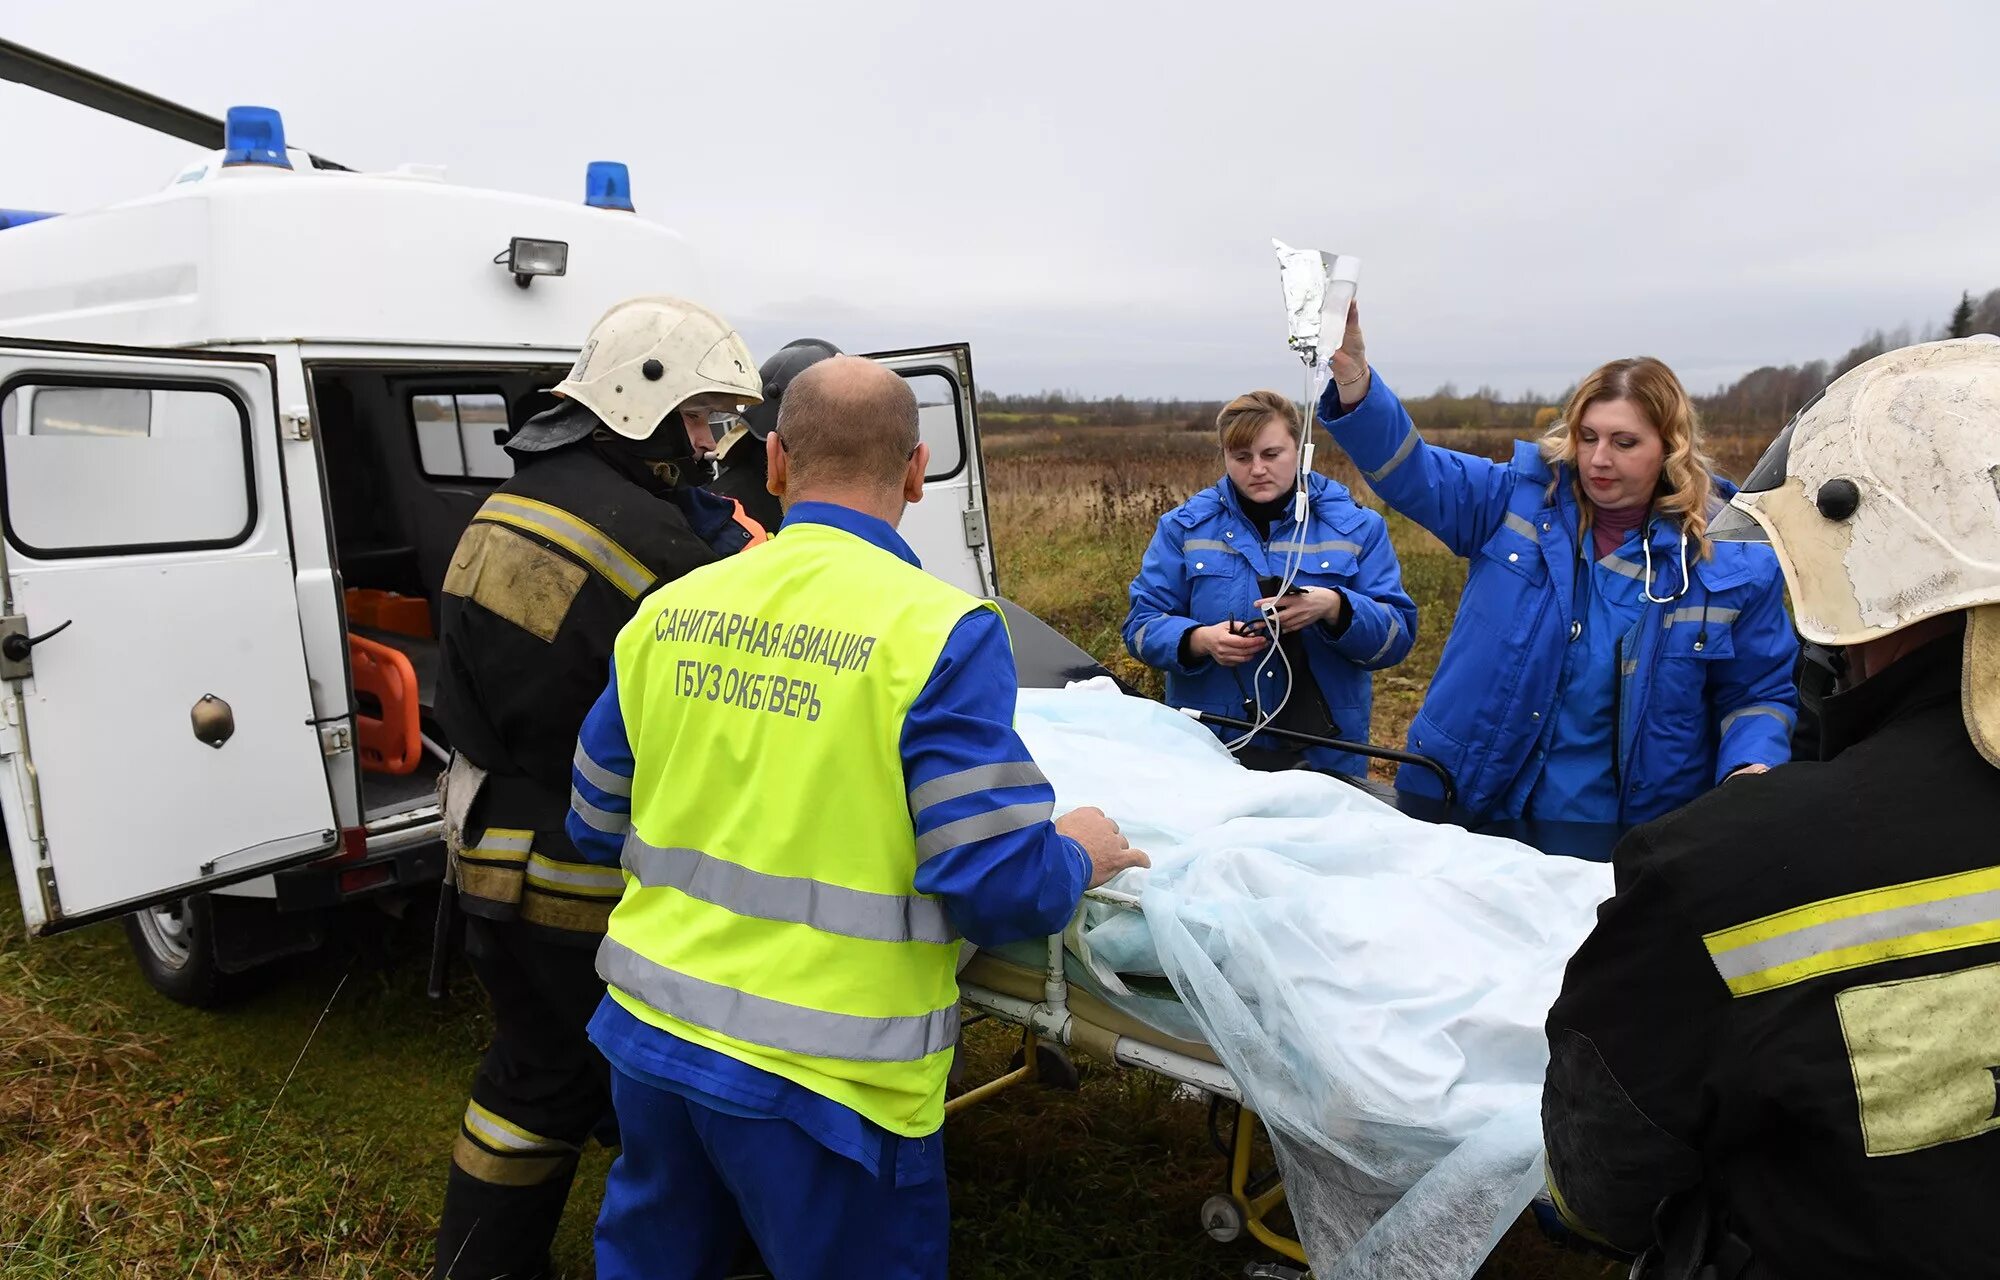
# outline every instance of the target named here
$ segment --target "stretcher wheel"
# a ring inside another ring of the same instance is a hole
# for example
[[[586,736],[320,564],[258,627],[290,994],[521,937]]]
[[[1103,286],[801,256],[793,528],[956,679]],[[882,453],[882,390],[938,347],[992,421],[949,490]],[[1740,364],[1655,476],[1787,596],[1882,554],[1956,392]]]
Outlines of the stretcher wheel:
[[[1076,1092],[1080,1085],[1080,1073],[1071,1056],[1061,1046],[1038,1040],[1036,1045],[1037,1061],[1037,1082],[1047,1087],[1069,1092]],[[1022,1049],[1016,1047],[1010,1059],[1010,1070],[1017,1070],[1025,1064],[1025,1057]]]
[[[1205,1201],[1200,1210],[1200,1220],[1203,1228],[1210,1238],[1220,1243],[1229,1243],[1239,1239],[1245,1224],[1244,1210],[1230,1196],[1216,1194]]]

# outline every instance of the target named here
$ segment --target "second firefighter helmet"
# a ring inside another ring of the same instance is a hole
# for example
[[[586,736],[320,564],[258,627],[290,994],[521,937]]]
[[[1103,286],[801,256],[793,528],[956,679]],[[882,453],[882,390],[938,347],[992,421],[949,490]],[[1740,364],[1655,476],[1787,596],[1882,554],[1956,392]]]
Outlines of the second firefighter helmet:
[[[1822,645],[1849,646],[1880,638],[1930,618],[1957,612],[1967,613],[1964,694],[1966,723],[1983,755],[2000,767],[2000,339],[1984,335],[1905,347],[1871,359],[1835,380],[1778,435],[1709,532],[1718,539],[1768,540],[1782,564],[1800,635]]]
[[[806,369],[826,359],[843,354],[840,348],[828,341],[815,338],[801,338],[788,343],[765,361],[760,370],[761,402],[743,414],[743,424],[760,443],[775,427],[782,397],[792,381]]]

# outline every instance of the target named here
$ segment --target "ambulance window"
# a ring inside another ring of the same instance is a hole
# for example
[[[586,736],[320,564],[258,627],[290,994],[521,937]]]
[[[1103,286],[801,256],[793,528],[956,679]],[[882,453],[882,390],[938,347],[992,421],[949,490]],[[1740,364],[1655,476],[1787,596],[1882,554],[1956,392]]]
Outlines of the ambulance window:
[[[499,442],[509,427],[506,398],[496,393],[419,394],[411,398],[411,410],[417,433],[421,468],[432,479],[474,479],[503,480],[513,476],[513,462]]]
[[[957,475],[964,463],[964,436],[957,383],[943,372],[915,371],[904,375],[918,401],[920,439],[930,446],[930,458],[926,479],[941,480]]]
[[[14,385],[0,399],[0,440],[4,446],[7,533],[25,552],[57,554],[229,545],[248,535],[254,512],[248,477],[248,421],[236,398],[220,390],[185,386]]]

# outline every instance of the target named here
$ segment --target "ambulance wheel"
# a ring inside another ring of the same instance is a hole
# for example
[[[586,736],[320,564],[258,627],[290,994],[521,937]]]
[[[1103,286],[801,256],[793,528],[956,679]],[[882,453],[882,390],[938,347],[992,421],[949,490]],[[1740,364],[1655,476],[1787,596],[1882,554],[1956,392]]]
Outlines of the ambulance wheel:
[[[136,961],[147,982],[162,995],[179,1004],[197,1008],[211,1008],[227,997],[230,975],[224,974],[216,963],[214,910],[208,895],[198,894],[123,917],[123,924]]]
[[[1215,1195],[1205,1200],[1200,1210],[1201,1225],[1210,1238],[1220,1243],[1230,1243],[1238,1239],[1243,1231],[1245,1223],[1244,1213],[1235,1200],[1226,1195]]]
[[[1044,1086],[1067,1092],[1076,1092],[1080,1086],[1080,1072],[1071,1056],[1059,1045],[1037,1041],[1037,1082]],[[1017,1047],[1010,1059],[1010,1070],[1017,1070],[1025,1064],[1024,1052]]]

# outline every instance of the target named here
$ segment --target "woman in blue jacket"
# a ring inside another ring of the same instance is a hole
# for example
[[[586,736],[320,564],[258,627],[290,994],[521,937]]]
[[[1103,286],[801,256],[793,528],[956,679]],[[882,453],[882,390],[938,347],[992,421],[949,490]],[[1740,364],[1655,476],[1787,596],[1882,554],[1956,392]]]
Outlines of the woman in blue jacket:
[[[1370,672],[1401,662],[1414,640],[1417,610],[1401,584],[1400,568],[1381,515],[1357,506],[1344,486],[1315,473],[1308,477],[1306,520],[1294,522],[1302,419],[1292,401],[1272,390],[1238,396],[1217,416],[1226,474],[1222,480],[1162,517],[1133,583],[1123,637],[1131,654],[1165,673],[1168,703],[1250,720],[1285,710],[1278,723],[1357,743],[1368,739],[1372,693]],[[1244,744],[1240,758],[1256,767],[1286,767],[1301,762],[1331,772],[1362,774],[1367,762],[1360,756],[1318,748],[1300,749],[1267,733]],[[1281,652],[1273,652],[1260,611],[1275,604]],[[1292,571],[1293,593],[1273,597],[1269,589]],[[1217,735],[1233,741],[1238,733],[1216,726]]]
[[[1651,357],[1615,361],[1586,377],[1542,442],[1517,442],[1511,461],[1495,462],[1426,444],[1396,397],[1367,364],[1357,313],[1353,312],[1318,415],[1384,500],[1471,562],[1453,629],[1409,739],[1410,749],[1441,761],[1456,780],[1461,807],[1473,818],[1638,823],[1666,814],[1738,772],[1759,772],[1786,761],[1797,708],[1791,674],[1798,647],[1784,607],[1778,562],[1767,546],[1709,541],[1706,522],[1731,492],[1701,453],[1694,407],[1671,370]],[[1425,771],[1404,768],[1398,787],[1437,796],[1439,784]]]

